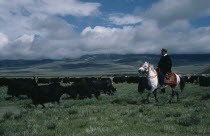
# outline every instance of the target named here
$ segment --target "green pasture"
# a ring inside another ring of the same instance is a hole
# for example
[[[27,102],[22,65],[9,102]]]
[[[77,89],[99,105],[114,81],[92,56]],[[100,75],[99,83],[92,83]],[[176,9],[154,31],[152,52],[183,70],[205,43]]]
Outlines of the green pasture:
[[[155,101],[152,96],[150,104],[144,104],[143,100],[147,95],[146,90],[142,95],[137,92],[137,84],[130,84],[125,83],[121,84],[113,84],[118,89],[114,96],[101,95],[98,101],[96,98],[81,100],[74,100],[66,99],[66,96],[63,96],[59,106],[56,102],[56,104],[46,104],[46,108],[42,109],[42,106],[34,107],[29,99],[8,99],[7,93],[7,87],[0,87],[0,136],[59,136],[137,136],[210,136],[210,88],[204,88],[197,85],[187,84],[185,90],[181,93],[180,91],[180,102],[177,103],[175,98],[172,104],[167,103],[172,91],[168,88],[165,94],[158,91],[159,104],[155,106]]]

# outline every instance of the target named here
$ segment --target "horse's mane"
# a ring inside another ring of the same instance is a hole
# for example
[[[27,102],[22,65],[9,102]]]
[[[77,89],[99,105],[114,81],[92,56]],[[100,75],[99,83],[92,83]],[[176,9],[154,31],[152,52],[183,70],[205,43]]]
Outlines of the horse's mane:
[[[151,67],[152,71],[156,73],[156,71],[153,65],[151,63],[150,65],[150,69]]]

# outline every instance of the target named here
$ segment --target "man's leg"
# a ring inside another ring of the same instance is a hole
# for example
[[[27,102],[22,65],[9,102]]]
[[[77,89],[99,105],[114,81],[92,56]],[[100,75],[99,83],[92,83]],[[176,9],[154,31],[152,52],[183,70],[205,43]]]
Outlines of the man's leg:
[[[164,72],[161,71],[159,74],[160,81],[159,79],[160,83],[159,82],[160,86],[163,86],[164,84],[164,76],[165,76]]]
[[[162,72],[161,70],[160,75],[160,89],[162,90],[166,88],[166,86],[164,84],[164,78],[166,74],[166,72]]]

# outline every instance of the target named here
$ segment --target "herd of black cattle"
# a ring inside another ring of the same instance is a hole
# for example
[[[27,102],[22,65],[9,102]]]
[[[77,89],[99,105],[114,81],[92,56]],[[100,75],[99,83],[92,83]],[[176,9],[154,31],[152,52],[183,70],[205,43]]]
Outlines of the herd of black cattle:
[[[55,102],[59,103],[60,98],[63,94],[67,94],[70,98],[75,99],[79,99],[90,98],[94,96],[98,99],[101,93],[107,94],[108,95],[112,95],[116,92],[116,88],[114,88],[112,83],[138,83],[138,90],[139,92],[143,92],[144,90],[149,88],[146,77],[132,76],[118,76],[120,77],[106,78],[68,78],[70,77],[62,78],[40,78],[36,77],[32,78],[0,78],[0,86],[8,86],[8,89],[7,94],[11,96],[13,97],[11,98],[18,97],[21,95],[25,95],[29,98],[32,99],[33,104],[36,106],[40,103],[44,108],[44,103],[51,102]],[[200,85],[205,87],[210,86],[210,77],[202,76],[184,76],[184,78],[185,82],[194,83],[196,83]]]

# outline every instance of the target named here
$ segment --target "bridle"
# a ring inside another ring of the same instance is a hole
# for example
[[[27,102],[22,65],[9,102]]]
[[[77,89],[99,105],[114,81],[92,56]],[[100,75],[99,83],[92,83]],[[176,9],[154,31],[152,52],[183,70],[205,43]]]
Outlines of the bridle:
[[[147,68],[143,67],[143,65],[139,65],[141,66],[139,67],[144,69],[144,71],[149,71],[149,67]]]
[[[140,65],[140,68],[143,68],[146,72],[150,72],[149,71],[150,66],[146,67],[148,68],[143,67],[143,65]],[[148,76],[148,78],[153,78],[157,77],[157,74],[153,75],[155,76]]]

